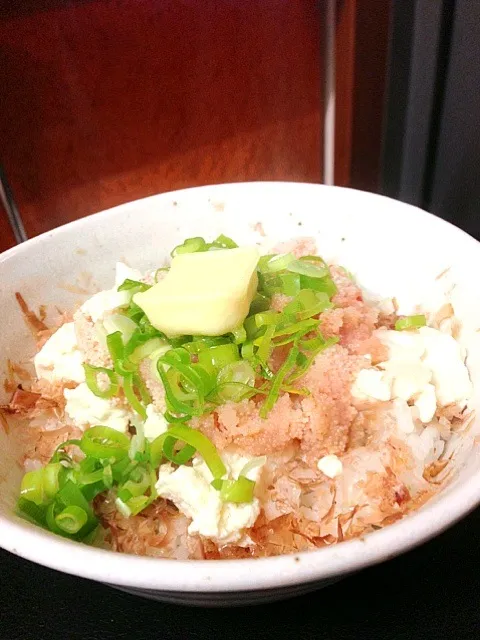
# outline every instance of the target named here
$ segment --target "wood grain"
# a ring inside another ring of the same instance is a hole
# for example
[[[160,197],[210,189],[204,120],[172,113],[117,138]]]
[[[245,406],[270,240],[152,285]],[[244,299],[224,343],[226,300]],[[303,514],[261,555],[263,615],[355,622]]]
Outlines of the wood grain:
[[[320,181],[322,176],[321,13],[315,0],[182,1],[178,0],[89,0],[64,2],[26,0],[22,3],[3,3],[0,30],[0,74],[3,98],[0,110],[0,138],[3,161],[29,235],[34,235],[65,222],[120,203],[167,190],[201,184],[241,180],[274,179]]]
[[[355,50],[356,24],[355,20],[356,0],[340,0],[337,4],[336,45],[336,118],[335,141],[335,184],[342,186],[349,186],[351,177],[352,139],[353,113],[353,102],[355,75]]]
[[[5,212],[1,203],[0,204],[0,253],[8,249],[16,244],[14,236],[7,217]]]
[[[337,0],[336,60],[337,73],[336,82],[336,113],[337,121],[336,136],[335,183],[367,190],[377,190],[379,181],[384,103],[386,82],[389,30],[391,3],[385,0]]]

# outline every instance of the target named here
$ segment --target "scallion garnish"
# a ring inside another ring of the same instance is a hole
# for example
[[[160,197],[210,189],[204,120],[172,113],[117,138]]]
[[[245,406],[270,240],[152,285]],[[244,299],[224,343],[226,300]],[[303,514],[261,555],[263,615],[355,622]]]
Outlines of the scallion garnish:
[[[94,426],[87,430],[84,434],[80,443],[80,447],[87,456],[97,459],[112,459],[119,460],[128,455],[128,450],[130,443],[129,438],[124,434],[111,428],[104,426]]]
[[[151,462],[154,467],[158,465],[161,458],[165,453],[165,443],[167,439],[181,440],[194,449],[203,458],[214,478],[221,478],[225,475],[227,470],[216,449],[212,442],[202,433],[185,425],[175,424],[170,427],[168,431],[157,438],[151,443]],[[172,451],[172,443],[167,444],[167,450],[171,455]]]
[[[235,503],[248,503],[252,502],[254,495],[255,482],[242,475],[240,475],[237,480],[232,481],[230,480],[224,480],[220,490],[220,496],[223,501]]]
[[[143,282],[137,281],[131,279],[127,279],[118,287],[117,291],[121,292],[122,291],[126,291],[130,290],[135,289],[139,292],[144,292],[151,288],[151,285]]]
[[[405,316],[398,319],[395,323],[395,330],[399,331],[406,330],[412,330],[426,326],[426,317],[422,314],[418,314],[420,315]]]
[[[86,383],[90,391],[96,396],[103,399],[108,399],[114,397],[117,393],[119,388],[118,379],[115,371],[101,367],[95,367],[88,364],[84,364],[85,376]],[[98,376],[103,373],[108,379],[109,383],[107,388],[102,388],[98,381]]]

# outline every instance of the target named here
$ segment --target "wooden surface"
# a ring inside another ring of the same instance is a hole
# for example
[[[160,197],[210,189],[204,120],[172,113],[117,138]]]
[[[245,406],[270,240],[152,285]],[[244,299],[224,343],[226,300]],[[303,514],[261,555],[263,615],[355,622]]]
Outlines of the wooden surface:
[[[343,186],[349,186],[351,173],[353,110],[353,98],[355,75],[355,38],[356,34],[355,23],[356,0],[338,0],[337,5],[336,42],[336,116],[335,143],[335,184]]]
[[[79,217],[130,200],[181,187],[227,181],[269,179],[322,181],[322,11],[315,0],[182,1],[178,0],[25,0],[21,3],[10,3],[0,2],[0,76],[2,91],[0,111],[0,155],[30,236]]]
[[[15,245],[15,239],[6,215],[4,211],[1,202],[0,204],[0,253],[11,247]]]
[[[391,1],[386,0],[338,0],[337,5],[336,94],[336,113],[338,125],[336,131],[335,183],[345,185],[361,189],[376,191],[378,187],[381,153],[384,102],[386,82]]]

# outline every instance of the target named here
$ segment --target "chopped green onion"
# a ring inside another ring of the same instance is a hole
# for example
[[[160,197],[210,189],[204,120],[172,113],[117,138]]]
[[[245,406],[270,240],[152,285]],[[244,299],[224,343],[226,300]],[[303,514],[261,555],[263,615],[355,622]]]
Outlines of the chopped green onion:
[[[69,534],[77,534],[88,521],[88,516],[84,509],[75,505],[72,505],[67,507],[59,514],[55,517],[55,521],[58,527],[63,531]]]
[[[229,338],[225,337],[219,337],[215,338],[211,337],[203,337],[193,336],[193,340],[189,342],[183,344],[183,348],[191,354],[197,354],[205,350],[215,346],[226,344],[230,344]]]
[[[244,360],[239,360],[241,361],[229,363],[220,370],[217,376],[217,384],[230,383],[240,383],[252,386],[255,384],[255,372],[250,363]]]
[[[167,437],[164,442],[163,448],[163,452],[166,458],[172,462],[178,465],[182,465],[187,463],[193,456],[196,452],[196,448],[192,445],[186,444],[178,451],[175,451],[175,446],[178,441],[175,437]]]
[[[143,420],[147,419],[146,407],[144,406],[137,396],[136,391],[138,391],[142,397],[142,401],[146,404],[148,404],[150,399],[148,396],[144,396],[145,390],[143,383],[138,375],[129,374],[123,377],[123,391],[128,402],[137,414],[138,413]]]
[[[143,496],[137,496],[130,498],[126,504],[126,506],[129,510],[129,515],[136,515],[142,511],[151,501],[151,498],[141,495]]]
[[[238,246],[231,238],[221,234],[211,243],[211,246],[217,247],[223,249],[229,249],[238,248]]]
[[[272,380],[272,384],[267,396],[260,410],[260,417],[265,419],[273,407],[279,396],[283,382],[294,365],[299,352],[298,346],[293,346],[290,351],[286,359]]]
[[[255,482],[249,479],[244,476],[240,475],[237,480],[233,481],[224,480],[220,492],[220,496],[223,501],[235,503],[252,503],[254,495]]]
[[[130,318],[125,315],[119,314],[115,314],[104,317],[103,324],[108,335],[115,332],[120,331],[122,335],[122,340],[125,345],[128,342],[137,329],[137,324]]]
[[[426,326],[426,316],[422,314],[420,315],[405,316],[398,319],[395,323],[395,330],[399,331],[406,330],[411,330]]]
[[[103,472],[103,477],[102,479],[107,489],[111,489],[113,486],[113,474],[112,465],[108,464],[104,467]]]
[[[150,487],[150,473],[143,467],[137,467],[130,475],[129,479],[119,487],[118,496],[123,502],[127,502],[132,497],[136,497],[144,494],[146,490]]]
[[[282,327],[283,326],[278,327],[273,336],[278,337],[295,334],[301,332],[305,333],[310,331],[319,326],[319,321],[311,319],[307,319],[296,323]]]
[[[144,318],[146,317],[144,311],[135,303],[131,300],[129,307],[125,310],[126,315],[134,321],[138,323]]]
[[[176,438],[177,440],[181,440],[195,448],[207,465],[214,478],[220,478],[225,475],[227,470],[216,449],[212,442],[204,435],[199,431],[183,425],[177,424],[170,427],[168,431],[155,439],[151,445],[151,451],[155,454],[152,460],[152,465],[158,461],[158,451],[161,446],[163,452],[165,440],[170,437]]]
[[[221,369],[228,364],[240,360],[238,346],[231,343],[227,344],[221,345],[202,351],[198,353],[198,362],[203,365],[210,365],[217,369]]]
[[[300,261],[315,262],[321,263],[322,264],[326,266],[326,264],[323,258],[319,256],[313,255],[306,255],[308,256],[303,256],[299,258]]]
[[[46,499],[43,480],[43,476],[44,468],[28,472],[24,475],[22,479],[20,493],[21,497],[39,506],[45,503]]]
[[[223,404],[227,402],[240,402],[240,401],[254,396],[261,392],[260,390],[250,385],[239,382],[225,382],[216,386],[208,396],[208,400],[217,405]]]
[[[101,367],[95,367],[88,364],[84,364],[85,375],[86,383],[90,391],[96,396],[103,399],[108,399],[117,395],[119,387],[116,373],[109,369]],[[101,388],[98,382],[98,374],[104,374],[108,377],[109,385],[105,390]]]
[[[276,324],[272,324],[269,326],[267,326],[265,333],[262,337],[255,340],[255,344],[259,343],[258,344],[258,350],[256,354],[258,358],[262,363],[267,364],[271,354],[272,348],[272,340],[276,332],[277,328]]]
[[[126,435],[107,426],[94,426],[84,432],[80,446],[85,455],[98,459],[108,459],[113,458],[116,460],[120,460],[128,455],[130,440]]]
[[[254,346],[253,341],[249,340],[242,345],[241,350],[242,359],[246,360],[250,362],[254,362],[255,360]]]
[[[233,330],[232,334],[234,341],[235,344],[241,344],[245,342],[247,338],[247,335],[244,327],[242,325]]]
[[[312,277],[305,275],[301,275],[301,285],[302,289],[311,289],[315,291],[324,292],[331,298],[337,293],[337,288],[331,277],[328,275],[322,278]]]
[[[47,464],[45,467],[32,471],[26,473],[22,479],[20,493],[21,497],[34,503],[38,506],[44,504],[56,494],[60,487],[60,474],[64,472],[64,468],[59,462]]]
[[[152,353],[168,346],[168,343],[163,339],[159,337],[151,338],[150,336],[143,334],[131,336],[133,337],[125,347],[125,354],[131,362],[138,363],[153,354]]]
[[[257,292],[250,306],[249,315],[253,315],[260,312],[268,310],[270,307],[271,303],[270,299],[266,296],[262,294]]]
[[[283,314],[273,310],[261,312],[254,315],[253,317],[256,327],[260,328],[261,326],[276,325],[281,319]]]
[[[121,332],[118,331],[107,336],[107,345],[109,352],[114,364],[114,368],[116,373],[122,376],[127,376],[137,369],[137,365],[125,358],[125,348]]]
[[[185,240],[183,244],[177,246],[172,250],[171,255],[173,257],[180,254],[188,253],[203,252],[208,250],[208,246],[205,241],[202,237],[193,237]]]
[[[264,273],[273,273],[287,269],[292,263],[296,262],[295,256],[290,253],[285,254],[269,255],[260,258],[258,266],[259,270]]]
[[[120,292],[123,291],[127,291],[133,289],[138,289],[139,292],[144,292],[151,288],[151,285],[147,284],[143,282],[137,281],[130,279],[126,279],[116,290]]]
[[[288,265],[287,270],[290,272],[295,273],[312,278],[318,279],[319,278],[323,278],[328,275],[329,271],[326,266],[318,266],[308,262],[298,260],[294,260]]]
[[[34,524],[37,524],[43,527],[46,525],[46,508],[42,505],[38,505],[31,501],[20,496],[17,506],[18,514]]]
[[[58,462],[63,462],[71,465],[72,461],[71,457],[65,452],[66,447],[74,445],[79,446],[81,441],[78,439],[70,439],[65,441],[59,445],[56,449],[50,461],[51,463]]]
[[[301,279],[299,274],[293,273],[287,273],[283,274],[278,274],[278,281],[280,290],[279,292],[286,296],[295,296],[300,292],[301,288]]]

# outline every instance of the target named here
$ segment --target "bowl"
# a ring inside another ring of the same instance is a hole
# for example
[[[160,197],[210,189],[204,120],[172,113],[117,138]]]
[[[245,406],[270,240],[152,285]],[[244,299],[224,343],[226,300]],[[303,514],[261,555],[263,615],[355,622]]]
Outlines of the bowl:
[[[239,244],[268,243],[300,236],[315,236],[320,254],[329,260],[338,261],[357,276],[360,283],[377,296],[395,296],[406,313],[420,302],[433,305],[450,298],[463,325],[462,339],[468,351],[467,360],[475,390],[470,409],[475,410],[480,401],[480,303],[477,275],[480,271],[480,245],[473,238],[439,218],[411,206],[370,193],[321,185],[277,182],[232,184],[202,187],[158,195],[124,205],[68,224],[9,250],[0,257],[0,289],[3,329],[0,335],[1,379],[6,375],[6,360],[25,363],[34,355],[34,342],[14,297],[18,290],[33,311],[42,305],[73,309],[98,287],[109,288],[113,280],[115,263],[118,258],[144,271],[166,261],[169,249],[187,237],[200,235],[211,238],[223,233],[232,236]],[[398,522],[366,536],[315,551],[271,558],[211,561],[179,561],[118,554],[62,539],[20,519],[13,513],[22,472],[18,463],[19,451],[14,433],[0,430],[0,546],[13,553],[43,565],[158,600],[195,605],[240,605],[278,599],[316,589],[362,568],[395,556],[431,538],[464,516],[480,502],[480,457],[478,453],[479,421],[475,420],[468,432],[457,439],[452,450],[452,476],[441,492],[421,509]]]

